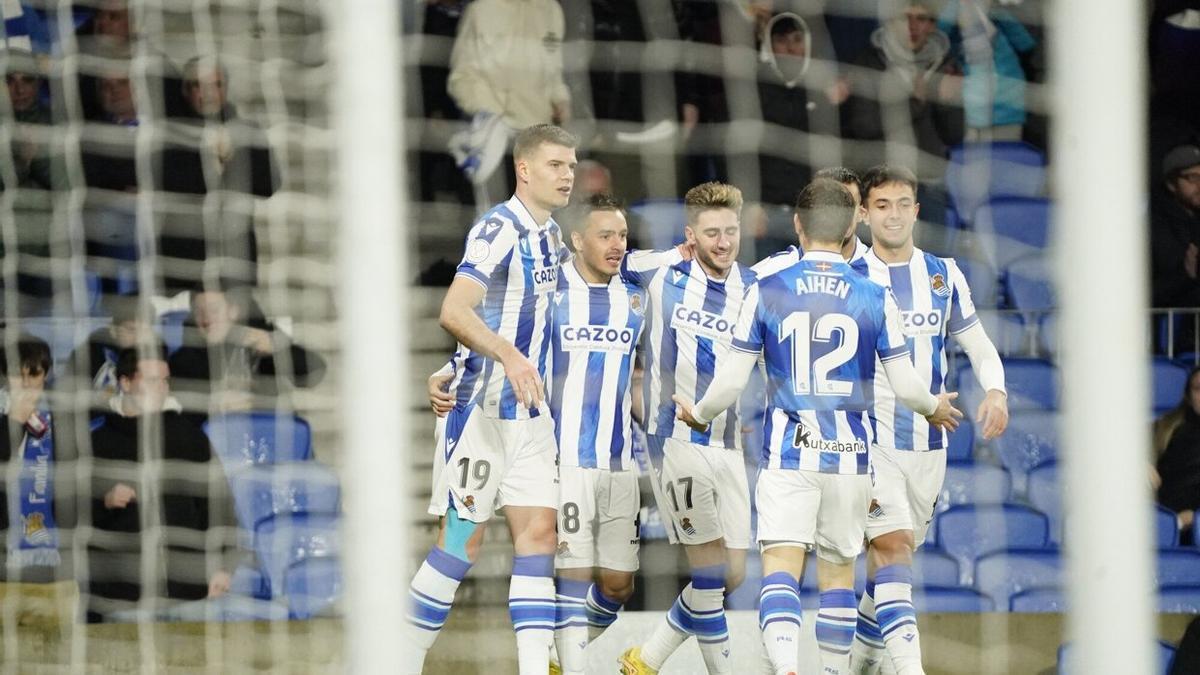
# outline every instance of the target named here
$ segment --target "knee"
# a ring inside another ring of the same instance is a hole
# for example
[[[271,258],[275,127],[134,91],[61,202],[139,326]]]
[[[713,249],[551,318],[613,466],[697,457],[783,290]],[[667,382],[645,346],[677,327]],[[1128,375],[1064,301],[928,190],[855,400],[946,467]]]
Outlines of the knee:
[[[892,564],[911,564],[914,549],[912,535],[908,532],[894,532],[875,538],[871,543],[871,549],[876,559],[876,566],[880,567]]]
[[[604,578],[600,579],[599,586],[601,593],[606,597],[618,603],[623,604],[632,596],[635,587],[634,576],[633,574]]]
[[[556,550],[557,542],[556,522],[552,511],[550,517],[540,517],[531,521],[521,534],[522,548],[531,552],[546,553],[552,553]]]

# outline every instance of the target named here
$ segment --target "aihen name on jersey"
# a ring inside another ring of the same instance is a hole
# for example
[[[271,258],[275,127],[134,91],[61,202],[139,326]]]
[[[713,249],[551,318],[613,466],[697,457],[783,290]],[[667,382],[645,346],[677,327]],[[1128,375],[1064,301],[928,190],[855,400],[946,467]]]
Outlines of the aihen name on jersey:
[[[834,273],[830,274],[814,273],[810,272],[797,277],[795,281],[795,289],[798,294],[815,293],[822,293],[832,295],[845,300],[850,290],[850,285],[840,274]],[[829,263],[823,263],[829,268]]]
[[[731,341],[734,324],[720,315],[702,310],[689,308],[682,304],[676,306],[672,314],[671,324],[672,328],[718,340]]]
[[[620,353],[632,351],[634,345],[636,331],[629,327],[616,327],[608,325],[565,325],[560,327],[561,348],[565,351],[611,351]]]
[[[803,422],[797,422],[793,439],[793,447],[832,453],[866,453],[868,448],[866,443],[862,440],[857,438],[852,441],[832,440],[815,437],[812,430],[805,426]]]

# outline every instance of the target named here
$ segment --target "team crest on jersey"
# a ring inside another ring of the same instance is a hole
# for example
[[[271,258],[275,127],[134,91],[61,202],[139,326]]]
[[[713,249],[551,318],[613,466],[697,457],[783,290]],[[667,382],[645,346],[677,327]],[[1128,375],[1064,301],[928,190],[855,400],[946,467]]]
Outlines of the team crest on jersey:
[[[570,551],[568,542],[562,541],[557,545],[556,555],[562,557],[566,557],[570,555]]]
[[[463,503],[470,513],[474,514],[476,511],[475,501],[473,495],[468,495],[462,499]]]
[[[630,295],[629,304],[631,311],[640,316],[643,315],[644,310],[640,293],[634,293]]]
[[[869,512],[868,514],[870,518],[879,518],[883,516],[884,512],[881,506],[876,499],[872,499],[869,508]]]
[[[951,291],[945,280],[944,276],[940,273],[935,273],[930,277],[931,288],[934,293],[942,297],[947,298],[951,296]]]
[[[693,536],[697,533],[691,522],[689,518],[685,517],[686,518],[682,518],[680,524],[682,529],[688,534]]]

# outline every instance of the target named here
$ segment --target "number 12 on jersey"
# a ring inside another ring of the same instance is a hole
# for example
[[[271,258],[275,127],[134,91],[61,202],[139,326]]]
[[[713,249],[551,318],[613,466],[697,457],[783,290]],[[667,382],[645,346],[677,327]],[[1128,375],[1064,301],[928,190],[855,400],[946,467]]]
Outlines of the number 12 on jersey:
[[[831,373],[855,357],[859,336],[859,327],[852,317],[839,313],[829,313],[818,316],[814,322],[809,312],[792,312],[781,322],[778,338],[780,343],[790,338],[792,342],[792,360],[791,364],[793,391],[796,395],[850,396],[853,391],[853,382],[831,378]],[[812,361],[813,343],[829,343],[839,339],[837,347]]]

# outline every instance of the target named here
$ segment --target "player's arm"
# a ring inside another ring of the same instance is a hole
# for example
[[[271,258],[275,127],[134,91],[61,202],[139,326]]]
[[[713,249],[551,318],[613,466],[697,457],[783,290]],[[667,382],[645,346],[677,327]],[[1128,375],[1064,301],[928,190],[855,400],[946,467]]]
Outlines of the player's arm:
[[[1007,396],[1002,362],[994,345],[988,337],[977,317],[970,290],[964,275],[953,261],[949,261],[948,268],[952,293],[947,327],[967,354],[977,379],[986,393],[976,412],[976,421],[980,422],[984,439],[991,439],[1000,435],[1006,428],[1008,419]]]
[[[976,421],[981,423],[983,438],[992,439],[1003,433],[1006,428],[1009,416],[1003,364],[997,350],[979,322],[954,336],[967,354],[977,379],[986,393],[976,412]]]
[[[439,320],[440,326],[471,350],[501,363],[518,399],[530,407],[538,407],[541,403],[544,389],[536,367],[511,343],[489,329],[476,312],[476,308],[484,299],[486,289],[472,277],[460,273],[453,281],[443,302]]]
[[[899,310],[891,291],[887,290],[884,295],[884,325],[879,334],[876,350],[882,363],[890,385],[898,400],[908,407],[925,416],[931,425],[950,431],[955,430],[963,413],[952,406],[952,402],[959,395],[955,392],[932,395],[916,371],[910,359],[906,341],[902,332]]]
[[[428,391],[431,408],[437,417],[444,417],[453,408],[455,400],[448,387],[455,375],[455,360],[453,358],[430,376],[428,380]]]
[[[623,279],[628,282],[643,287],[647,285],[654,272],[661,268],[691,259],[693,255],[692,247],[685,242],[671,249],[659,250],[635,250],[627,252],[621,262],[620,273]]]

